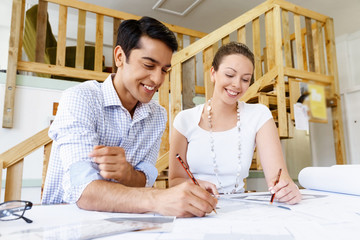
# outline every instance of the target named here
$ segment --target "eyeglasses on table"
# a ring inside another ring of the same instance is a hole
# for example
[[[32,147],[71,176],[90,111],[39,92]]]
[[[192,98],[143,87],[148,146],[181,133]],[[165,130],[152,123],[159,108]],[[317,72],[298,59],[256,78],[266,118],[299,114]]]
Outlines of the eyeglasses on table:
[[[31,209],[33,204],[29,201],[15,200],[11,200],[13,201],[8,201],[1,203],[0,204],[0,221],[9,221],[16,220],[21,218],[27,222],[27,223],[31,223],[34,222],[30,219],[25,217],[24,216],[25,211]]]

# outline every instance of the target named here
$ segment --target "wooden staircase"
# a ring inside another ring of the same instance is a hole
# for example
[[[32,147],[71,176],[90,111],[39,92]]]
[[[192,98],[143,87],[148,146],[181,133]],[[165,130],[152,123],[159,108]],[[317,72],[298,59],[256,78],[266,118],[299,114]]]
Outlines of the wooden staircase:
[[[248,90],[241,100],[251,103],[262,103],[269,107],[277,124],[280,138],[288,138],[293,136],[293,105],[300,95],[300,83],[310,83],[322,85],[326,90],[326,96],[332,111],[332,118],[337,165],[346,163],[337,67],[333,23],[331,18],[282,0],[268,0],[211,33],[200,37],[201,33],[190,31],[190,35],[184,28],[168,25],[176,32],[181,50],[173,55],[171,70],[159,91],[159,103],[168,110],[168,123],[162,140],[157,167],[159,171],[159,178],[155,185],[159,187],[167,187],[167,175],[169,143],[169,130],[174,118],[179,111],[194,106],[191,100],[196,95],[202,94],[207,100],[212,96],[213,86],[210,80],[210,70],[212,60],[219,46],[230,41],[239,41],[247,44],[255,55],[255,82]],[[9,49],[9,60],[15,68],[8,70],[8,80],[17,69],[52,74],[53,69],[58,74],[73,76],[78,76],[80,72],[86,73],[89,78],[96,75],[90,75],[89,71],[79,69],[68,71],[67,67],[47,65],[43,63],[25,63]],[[38,2],[53,2],[65,7],[75,7],[81,10],[97,12],[94,6],[77,1],[61,0],[41,0]],[[8,158],[8,152],[16,153],[15,147],[0,155],[0,166],[10,169],[23,161],[23,156]],[[100,8],[98,15],[107,15],[118,18],[122,13],[111,10]],[[182,49],[185,34],[189,34],[190,44]],[[19,192],[5,196],[8,200],[19,198]],[[254,157],[254,169],[262,169],[259,161]],[[203,85],[199,84],[201,79],[196,79],[200,72],[203,77]],[[98,72],[97,80],[101,81],[106,78]],[[16,30],[17,38],[21,39],[21,31]],[[36,141],[36,135],[26,141]],[[15,45],[16,49],[21,49],[21,40],[19,45]],[[20,0],[13,1],[18,4],[25,2]],[[47,144],[39,143],[37,149]],[[123,15],[132,18],[139,18],[136,16]],[[200,55],[202,62],[196,62]],[[19,10],[13,8],[13,14]],[[14,182],[13,178],[5,181]],[[49,158],[46,154],[45,161]],[[10,86],[13,80],[9,80]]]

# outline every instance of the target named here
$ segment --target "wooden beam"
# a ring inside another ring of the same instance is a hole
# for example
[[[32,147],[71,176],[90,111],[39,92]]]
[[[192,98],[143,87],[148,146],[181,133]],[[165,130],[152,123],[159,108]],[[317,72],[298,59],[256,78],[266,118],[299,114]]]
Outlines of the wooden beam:
[[[40,63],[30,62],[19,61],[18,64],[18,70],[40,73],[47,73],[51,72],[53,75],[66,77],[70,77],[86,79],[91,79],[99,81],[103,81],[108,77],[109,73],[90,71],[92,70],[86,70],[68,67],[59,66]]]
[[[4,166],[2,167],[7,168],[15,164],[23,159],[28,155],[39,148],[48,143],[52,141],[48,136],[48,132],[49,128],[45,128],[45,129],[36,134],[30,138],[27,139],[8,150],[0,154],[0,161],[3,161]]]
[[[16,78],[17,66],[18,62],[19,50],[19,39],[21,27],[21,23],[20,22],[22,18],[22,0],[13,0],[12,9],[10,33],[9,44],[7,73],[6,78],[5,95],[4,104],[2,128],[13,128],[14,104],[15,98]]]
[[[197,54],[199,52],[211,46],[220,39],[224,37],[229,34],[229,29],[238,29],[241,27],[245,26],[245,25],[261,15],[265,12],[271,9],[273,6],[270,1],[266,1],[255,8],[243,14],[237,18],[224,25],[216,30],[200,39],[190,46],[174,54],[172,60],[172,66],[179,62],[183,62]]]
[[[293,68],[284,68],[284,72],[285,76],[288,76],[294,78],[298,78],[293,80],[295,81],[304,82],[312,82],[318,84],[326,85],[330,85],[333,83],[334,79],[334,77],[332,76],[325,75],[306,71]]]
[[[157,168],[158,172],[160,172],[166,169],[167,167],[168,169],[169,163],[169,152],[166,152],[157,159],[155,166]]]
[[[170,126],[172,126],[173,121],[175,117],[182,109],[181,92],[182,92],[181,79],[182,79],[181,64],[179,63],[173,66],[170,75],[170,88],[171,96],[170,94],[171,104],[171,115]]]
[[[282,41],[281,11],[279,6],[275,6],[273,9],[272,18],[273,35],[273,39],[272,43],[274,43],[273,49],[274,61],[275,66],[280,66],[279,69],[278,75],[276,79],[276,85],[275,89],[277,97],[278,120],[279,126],[278,124],[279,137],[288,137],[288,131],[287,112],[286,108],[287,106],[286,102],[285,87],[285,83],[283,67],[283,60]],[[274,67],[269,66],[269,69],[272,69]],[[268,59],[272,59],[269,56]]]
[[[169,143],[169,115],[170,111],[169,107],[169,103],[170,81],[170,73],[168,72],[165,77],[165,79],[163,83],[159,89],[159,104],[167,110],[167,120],[165,128],[165,130],[162,136],[160,148],[159,153],[160,156],[165,153],[169,151],[170,144]]]
[[[313,19],[323,22],[325,22],[328,17],[319,13],[313,11],[294,4],[288,1],[280,0],[273,0],[274,4],[278,4],[281,8],[292,12],[295,14],[301,15]]]
[[[96,14],[99,14],[114,18],[127,19],[134,19],[138,20],[142,17],[132,14],[112,9],[103,7],[98,5],[86,3],[81,1],[75,0],[43,0],[49,2],[50,2],[69,7],[77,9],[81,9],[87,11],[92,12]],[[184,27],[178,26],[172,24],[164,23],[164,25],[168,27],[170,30],[174,32],[196,37],[201,38],[207,35],[207,33],[202,32],[190,29]]]
[[[334,140],[336,156],[336,160],[337,164],[345,164],[347,163],[346,159],[344,139],[344,134],[343,125],[341,103],[340,105],[341,98],[340,94],[338,72],[337,61],[335,43],[335,36],[333,22],[333,18],[328,18],[326,22],[325,29],[325,36],[327,56],[327,64],[329,73],[334,79],[333,83],[331,86],[331,92],[336,102],[335,107],[332,108],[333,131],[334,135]]]

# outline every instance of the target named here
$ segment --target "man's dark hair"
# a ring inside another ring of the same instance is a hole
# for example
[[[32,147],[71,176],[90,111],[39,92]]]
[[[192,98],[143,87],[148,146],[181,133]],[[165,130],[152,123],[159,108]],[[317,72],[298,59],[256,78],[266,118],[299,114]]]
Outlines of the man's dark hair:
[[[177,50],[178,46],[176,38],[173,32],[168,29],[164,24],[155,19],[150,17],[145,16],[138,20],[126,20],[121,23],[118,29],[117,41],[116,45],[120,45],[124,52],[127,60],[127,62],[129,57],[132,49],[137,49],[141,48],[139,40],[143,36],[147,36],[151,38],[160,40],[164,43],[174,52]]]

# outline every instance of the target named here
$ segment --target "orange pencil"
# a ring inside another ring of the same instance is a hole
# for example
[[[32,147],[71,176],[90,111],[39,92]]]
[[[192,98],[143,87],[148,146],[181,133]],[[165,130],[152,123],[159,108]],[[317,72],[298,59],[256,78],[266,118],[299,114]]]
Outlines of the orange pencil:
[[[280,179],[280,177],[282,170],[280,167],[277,177],[277,178],[274,184],[275,187],[276,183],[277,185]],[[270,204],[272,204],[274,200],[275,194],[274,192],[271,197]]]
[[[185,170],[189,177],[190,177],[194,184],[200,186],[199,184],[191,172],[187,165],[182,159],[179,154],[176,154],[176,157],[179,161]],[[213,211],[217,214],[216,210],[214,208]]]

